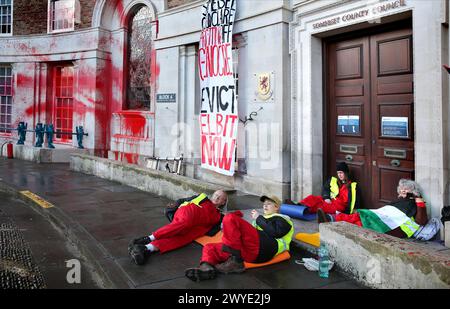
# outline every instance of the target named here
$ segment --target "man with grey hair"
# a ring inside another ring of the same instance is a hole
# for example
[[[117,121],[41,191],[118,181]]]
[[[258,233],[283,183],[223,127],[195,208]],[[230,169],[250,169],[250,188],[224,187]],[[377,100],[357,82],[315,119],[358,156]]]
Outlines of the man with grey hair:
[[[177,201],[176,206],[176,210],[173,215],[169,218],[170,223],[154,231],[151,235],[138,238],[131,241],[128,248],[129,253],[133,261],[138,265],[143,265],[151,252],[157,252],[164,253],[179,248],[188,244],[200,237],[203,236],[214,227],[220,224],[222,217],[221,210],[227,202],[228,198],[226,192],[222,190],[216,190],[210,198],[204,193]]]
[[[384,233],[401,238],[407,238],[411,237],[418,231],[420,227],[427,224],[428,219],[425,202],[421,196],[420,190],[418,185],[415,181],[408,179],[400,179],[397,189],[398,199],[385,206],[378,209],[358,209],[357,213],[348,215],[343,213],[336,215],[328,215],[321,211],[318,212],[318,217],[319,223],[334,221],[344,221],[382,233]]]

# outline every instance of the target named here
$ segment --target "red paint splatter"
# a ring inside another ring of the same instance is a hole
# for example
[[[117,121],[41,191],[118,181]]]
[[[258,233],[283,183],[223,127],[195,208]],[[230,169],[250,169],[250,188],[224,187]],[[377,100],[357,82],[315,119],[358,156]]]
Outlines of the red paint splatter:
[[[17,76],[17,87],[20,88],[29,88],[34,86],[34,78],[29,76],[18,73]]]
[[[151,79],[150,81],[151,85],[155,90],[156,93],[158,87],[157,82],[158,78],[160,74],[160,67],[157,61],[156,52],[156,50],[152,50],[151,55]]]
[[[144,130],[146,122],[146,120],[144,116],[139,112],[129,111],[121,113],[125,116],[124,119],[124,123],[123,123],[126,134],[130,136],[130,137],[134,137],[143,138],[144,136]]]
[[[137,154],[127,153],[125,153],[123,154],[125,159],[127,163],[133,164],[137,164],[138,163],[138,159],[139,155]]]
[[[118,12],[118,16],[122,19],[122,26],[126,26],[127,21],[126,18],[122,18],[124,13],[124,6],[122,0],[118,0],[116,6],[116,11]]]

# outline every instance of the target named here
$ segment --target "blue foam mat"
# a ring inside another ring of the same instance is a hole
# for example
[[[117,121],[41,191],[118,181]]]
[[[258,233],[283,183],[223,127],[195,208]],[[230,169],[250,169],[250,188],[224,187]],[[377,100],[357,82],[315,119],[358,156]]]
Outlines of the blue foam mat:
[[[283,214],[290,216],[290,217],[299,219],[307,221],[312,221],[317,219],[317,214],[309,214],[305,212],[308,208],[308,207],[301,205],[282,204],[280,208],[280,213]]]

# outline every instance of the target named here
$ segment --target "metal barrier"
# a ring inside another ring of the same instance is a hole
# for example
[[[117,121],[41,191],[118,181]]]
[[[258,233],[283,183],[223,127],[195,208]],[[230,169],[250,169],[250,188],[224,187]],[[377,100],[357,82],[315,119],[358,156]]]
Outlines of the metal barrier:
[[[36,135],[36,140],[35,147],[42,147],[44,140],[44,135],[46,135],[47,139],[48,148],[55,148],[53,144],[54,135],[77,135],[78,149],[84,149],[83,143],[83,137],[89,134],[84,132],[83,126],[76,126],[76,132],[71,132],[55,131],[53,124],[47,124],[37,123],[35,130],[27,130],[28,124],[20,121],[17,128],[8,128],[0,127],[0,130],[7,131],[18,131],[19,138],[17,144],[18,145],[24,145],[26,138],[26,132],[34,132]]]
[[[147,164],[147,168],[158,170],[159,170],[161,161],[162,162],[167,162],[164,166],[164,168],[167,172],[172,173],[179,175],[181,175],[182,171],[183,158],[183,154],[182,153],[180,157],[176,157],[170,158],[169,157],[163,158],[158,157],[146,158]]]

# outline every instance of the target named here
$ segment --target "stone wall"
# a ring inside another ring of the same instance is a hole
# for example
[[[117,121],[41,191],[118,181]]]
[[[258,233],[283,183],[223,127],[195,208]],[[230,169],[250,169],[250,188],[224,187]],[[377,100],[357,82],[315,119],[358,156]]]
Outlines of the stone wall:
[[[225,190],[230,196],[230,202],[235,191],[233,189],[196,180],[186,177],[165,172],[143,168],[133,165],[96,157],[76,154],[71,157],[70,166],[71,170],[88,174],[114,181],[151,193],[166,197],[172,200],[178,200],[180,197],[191,196],[202,192],[210,195],[215,191],[219,189]]]
[[[394,288],[411,289],[423,288],[430,289],[435,288],[446,289],[450,288],[450,251],[444,247],[425,242],[415,242],[411,240],[401,239],[378,233],[344,222],[319,224],[320,240],[328,248],[331,258],[340,270],[350,275],[367,286],[375,288]]]

